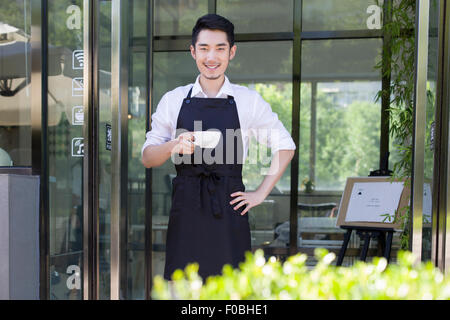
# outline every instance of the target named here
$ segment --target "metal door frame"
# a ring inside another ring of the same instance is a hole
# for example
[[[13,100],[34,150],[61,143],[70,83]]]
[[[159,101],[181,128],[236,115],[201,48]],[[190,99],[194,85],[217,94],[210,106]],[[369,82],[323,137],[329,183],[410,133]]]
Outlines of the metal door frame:
[[[112,114],[111,183],[111,217],[110,296],[111,300],[126,299],[127,267],[127,166],[128,159],[127,142],[128,86],[128,30],[127,5],[121,0],[111,0],[111,110]],[[99,68],[99,28],[100,0],[84,0],[84,50],[85,54],[84,77],[84,90],[85,121],[84,132],[85,154],[83,161],[83,244],[84,249],[83,262],[83,297],[86,301],[99,299],[99,222],[99,133],[99,80],[98,76]]]
[[[98,252],[98,211],[99,206],[98,199],[99,194],[98,185],[98,150],[97,146],[98,136],[98,76],[98,36],[97,38],[99,27],[98,17],[99,7],[97,1],[84,0],[83,6],[84,52],[85,60],[83,73],[84,83],[84,95],[83,99],[84,109],[84,124],[83,128],[84,142],[83,177],[83,299],[88,300],[93,300],[98,299],[98,269],[99,265]]]
[[[450,112],[448,107],[450,103],[450,53],[449,49],[450,41],[450,6],[448,0],[440,0],[439,5],[438,42],[438,57],[436,94],[435,127],[435,147],[433,181],[431,259],[434,265],[447,274],[450,270],[450,200],[450,180],[448,175],[450,171],[449,147],[450,143]],[[415,114],[413,150],[413,162],[411,204],[411,248],[418,261],[422,260],[422,234],[423,204],[424,156],[426,93],[428,59],[429,17],[430,0],[416,0],[416,65],[414,110]]]

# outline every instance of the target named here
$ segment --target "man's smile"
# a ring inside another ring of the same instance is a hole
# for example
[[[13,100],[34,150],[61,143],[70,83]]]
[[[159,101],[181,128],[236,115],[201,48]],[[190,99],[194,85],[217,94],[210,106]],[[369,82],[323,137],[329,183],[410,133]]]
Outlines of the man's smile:
[[[213,70],[217,69],[220,65],[221,64],[205,64],[205,65],[208,69]]]

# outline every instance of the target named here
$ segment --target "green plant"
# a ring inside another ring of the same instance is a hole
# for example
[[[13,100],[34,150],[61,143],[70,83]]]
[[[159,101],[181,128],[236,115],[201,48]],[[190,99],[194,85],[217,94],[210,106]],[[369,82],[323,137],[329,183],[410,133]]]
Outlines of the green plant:
[[[247,253],[245,262],[241,264],[240,269],[234,269],[229,265],[224,266],[222,275],[209,277],[204,284],[198,273],[198,264],[189,264],[184,271],[178,269],[173,276],[174,280],[171,285],[160,276],[155,277],[152,295],[154,299],[196,299],[205,300],[214,299],[218,300],[241,299],[265,300],[286,299],[304,300],[311,299],[366,300],[405,299],[450,299],[450,277],[445,277],[431,262],[415,264],[415,258],[409,251],[399,251],[396,264],[388,264],[385,258],[374,258],[371,263],[359,262],[350,267],[338,267],[331,265],[336,255],[324,249],[316,249],[315,254],[318,262],[314,268],[310,270],[306,265],[307,256],[303,254],[291,255],[283,264],[272,256],[267,261],[262,250],[257,250],[255,254]]]
[[[314,191],[315,187],[315,185],[313,181],[308,178],[304,178],[306,179],[302,180],[301,187],[306,193],[312,193]]]
[[[409,205],[399,209],[399,212],[395,212],[395,214],[390,214],[388,213],[380,215],[383,216],[383,222],[394,223],[400,222],[402,233],[400,237],[400,248],[403,249],[407,249],[409,246],[409,239],[410,221],[409,216],[410,218],[410,207]]]
[[[377,101],[387,96],[390,101],[390,106],[387,110],[389,119],[389,132],[395,147],[398,154],[393,167],[393,179],[400,179],[409,182],[411,177],[412,167],[413,116],[414,86],[414,78],[410,76],[414,74],[415,58],[415,39],[414,34],[415,22],[416,0],[393,1],[384,2],[383,6],[390,6],[383,11],[390,12],[390,17],[384,17],[385,21],[382,28],[382,31],[389,41],[389,45],[383,49],[383,59],[374,67],[383,71],[383,77],[387,77],[391,79],[391,84],[389,90],[383,89],[379,91],[376,97]],[[404,215],[401,215],[403,230],[401,236],[402,249],[408,249],[410,233],[409,227],[410,223],[409,206]]]

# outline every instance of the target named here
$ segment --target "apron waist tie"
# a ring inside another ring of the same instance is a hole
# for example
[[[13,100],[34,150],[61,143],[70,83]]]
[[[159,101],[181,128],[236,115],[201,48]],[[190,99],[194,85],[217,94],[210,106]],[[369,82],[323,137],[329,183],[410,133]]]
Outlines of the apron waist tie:
[[[212,213],[215,218],[222,218],[222,209],[220,205],[219,200],[216,193],[217,186],[219,183],[221,177],[242,177],[240,171],[239,173],[227,170],[228,171],[222,170],[209,169],[208,167],[200,165],[196,165],[192,166],[189,166],[189,169],[181,170],[177,170],[177,174],[181,176],[185,176],[200,177],[200,181],[201,185],[199,189],[199,198],[201,199],[202,207],[207,209],[207,199],[210,198],[211,209]]]

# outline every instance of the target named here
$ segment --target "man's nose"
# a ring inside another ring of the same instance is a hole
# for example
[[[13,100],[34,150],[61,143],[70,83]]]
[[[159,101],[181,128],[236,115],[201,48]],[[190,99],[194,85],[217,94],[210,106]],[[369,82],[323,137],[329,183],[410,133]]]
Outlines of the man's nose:
[[[215,50],[209,50],[207,54],[207,59],[210,60],[214,60],[216,56]]]

